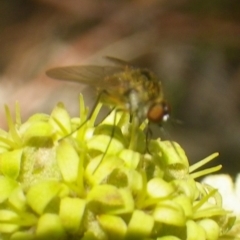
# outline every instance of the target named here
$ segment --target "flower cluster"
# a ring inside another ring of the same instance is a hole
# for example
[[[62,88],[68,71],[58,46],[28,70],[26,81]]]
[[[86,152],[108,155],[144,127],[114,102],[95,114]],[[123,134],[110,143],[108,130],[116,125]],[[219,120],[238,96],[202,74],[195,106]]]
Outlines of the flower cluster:
[[[17,105],[16,118],[14,122],[7,107],[6,112],[9,131],[0,130],[0,238],[15,240],[42,239],[72,239],[95,240],[130,239],[163,240],[192,239],[209,240],[220,239],[233,225],[235,218],[228,212],[222,208],[220,194],[210,186],[199,183],[195,179],[210,172],[218,171],[220,166],[193,173],[196,169],[213,159],[217,153],[190,167],[183,149],[176,143],[166,141],[147,139],[144,130],[146,123],[138,126],[134,121],[130,122],[128,113],[112,111],[110,115],[99,124],[95,124],[101,105],[97,106],[88,120],[88,111],[85,107],[82,97],[80,97],[80,118],[71,118],[62,104],[58,104],[50,116],[45,114],[36,114],[29,118],[25,123],[21,123],[20,112]]]

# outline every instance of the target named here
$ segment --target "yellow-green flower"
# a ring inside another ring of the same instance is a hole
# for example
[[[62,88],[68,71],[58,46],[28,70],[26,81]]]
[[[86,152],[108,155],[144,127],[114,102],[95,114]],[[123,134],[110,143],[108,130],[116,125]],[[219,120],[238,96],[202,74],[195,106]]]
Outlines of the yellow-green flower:
[[[16,118],[14,122],[7,107],[6,109],[9,131],[0,130],[0,238],[15,240],[42,239],[58,239],[109,240],[124,239],[163,240],[186,239],[190,240],[219,239],[232,227],[235,218],[227,211],[222,208],[221,197],[217,190],[195,181],[195,178],[218,170],[220,166],[193,173],[196,169],[218,155],[214,154],[193,166],[189,166],[187,158],[182,148],[176,143],[158,140],[146,140],[144,130],[145,122],[139,127],[129,121],[128,113],[114,111],[102,122],[96,125],[95,120],[100,109],[100,103],[96,108],[90,119],[87,118],[87,111],[81,96],[80,101],[80,118],[71,118],[62,104],[58,104],[50,116],[43,114],[35,114],[22,124],[18,107],[16,111]]]

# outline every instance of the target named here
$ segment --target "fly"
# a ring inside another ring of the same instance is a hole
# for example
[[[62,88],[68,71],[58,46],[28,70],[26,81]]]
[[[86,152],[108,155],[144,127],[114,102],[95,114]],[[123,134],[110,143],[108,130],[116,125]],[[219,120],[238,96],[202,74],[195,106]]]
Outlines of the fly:
[[[149,123],[154,123],[160,125],[168,119],[170,110],[168,105],[164,98],[161,83],[155,74],[147,69],[135,68],[122,61],[108,56],[108,59],[119,64],[115,66],[105,66],[89,65],[61,67],[51,69],[46,72],[47,76],[56,79],[76,82],[86,84],[95,88],[96,88],[100,95],[100,101],[104,104],[114,106],[119,110],[128,111],[132,116],[136,116],[139,122],[148,119]]]
[[[133,122],[132,135],[129,146],[130,149],[136,149],[137,137],[134,133],[136,132],[136,128],[147,118],[149,123],[154,123],[161,126],[163,122],[168,120],[170,111],[167,103],[164,98],[161,82],[154,73],[147,69],[137,68],[131,66],[125,62],[116,58],[110,57],[106,57],[117,65],[113,66],[104,66],[90,65],[74,66],[60,67],[51,69],[46,72],[47,76],[56,79],[76,82],[86,84],[95,88],[96,88],[99,94],[98,99],[104,104],[114,106],[117,110],[129,112],[132,117]],[[99,166],[106,154],[111,142],[110,140],[102,157],[98,165]],[[149,153],[147,141],[149,140],[148,134],[151,133],[148,127],[146,138],[146,149]],[[112,139],[114,135],[114,127],[113,130],[109,139]],[[175,145],[171,142],[172,145],[176,152],[177,152]],[[93,171],[95,172],[98,167]],[[116,120],[114,119],[114,124]]]

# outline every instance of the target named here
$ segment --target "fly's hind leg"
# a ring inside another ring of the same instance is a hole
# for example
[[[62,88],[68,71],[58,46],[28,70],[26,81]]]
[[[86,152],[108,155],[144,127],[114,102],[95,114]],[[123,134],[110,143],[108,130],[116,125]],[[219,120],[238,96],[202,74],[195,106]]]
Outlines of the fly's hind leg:
[[[96,119],[100,109],[103,106],[99,103],[101,102],[102,93],[101,91],[97,98],[89,115],[85,119],[81,119],[80,125],[75,129],[71,132],[65,135],[65,136],[58,140],[60,142],[65,139],[69,137],[80,129],[89,121],[90,121],[90,125],[94,125]],[[84,104],[82,105],[84,106],[80,106],[80,118],[81,118],[86,114],[86,110]],[[61,127],[61,125],[59,122],[59,126]],[[58,122],[56,118],[55,121],[57,121]]]
[[[115,130],[117,119],[117,112],[120,111],[122,111],[115,108],[114,108],[110,111],[109,115],[112,114],[113,111],[115,111],[114,114],[113,123],[113,127],[111,132],[109,141],[103,154],[99,162],[97,167],[95,169],[93,173],[95,173],[98,168],[101,164],[104,159],[105,158],[111,144],[112,140],[113,139],[115,134]]]
[[[146,141],[145,139],[146,143],[146,147],[145,152],[150,154],[151,156],[151,153],[149,149],[149,147],[150,141],[153,135],[153,133],[150,127],[150,123],[147,123],[146,134]]]

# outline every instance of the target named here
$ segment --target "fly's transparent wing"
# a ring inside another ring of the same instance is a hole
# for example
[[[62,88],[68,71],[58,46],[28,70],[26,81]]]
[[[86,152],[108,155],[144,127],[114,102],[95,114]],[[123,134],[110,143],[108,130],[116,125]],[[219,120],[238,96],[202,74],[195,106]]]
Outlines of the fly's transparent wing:
[[[132,66],[132,64],[126,61],[115,57],[109,56],[105,56],[104,58],[109,61],[118,66],[125,66],[123,67],[128,66]]]
[[[54,68],[47,71],[46,74],[48,76],[55,79],[70,81],[87,84],[96,87],[103,88],[107,87],[108,83],[103,81],[105,78],[119,72],[123,71],[123,67],[107,66],[97,66],[91,65],[93,66],[74,66],[64,67]],[[113,84],[117,85],[116,83]]]

